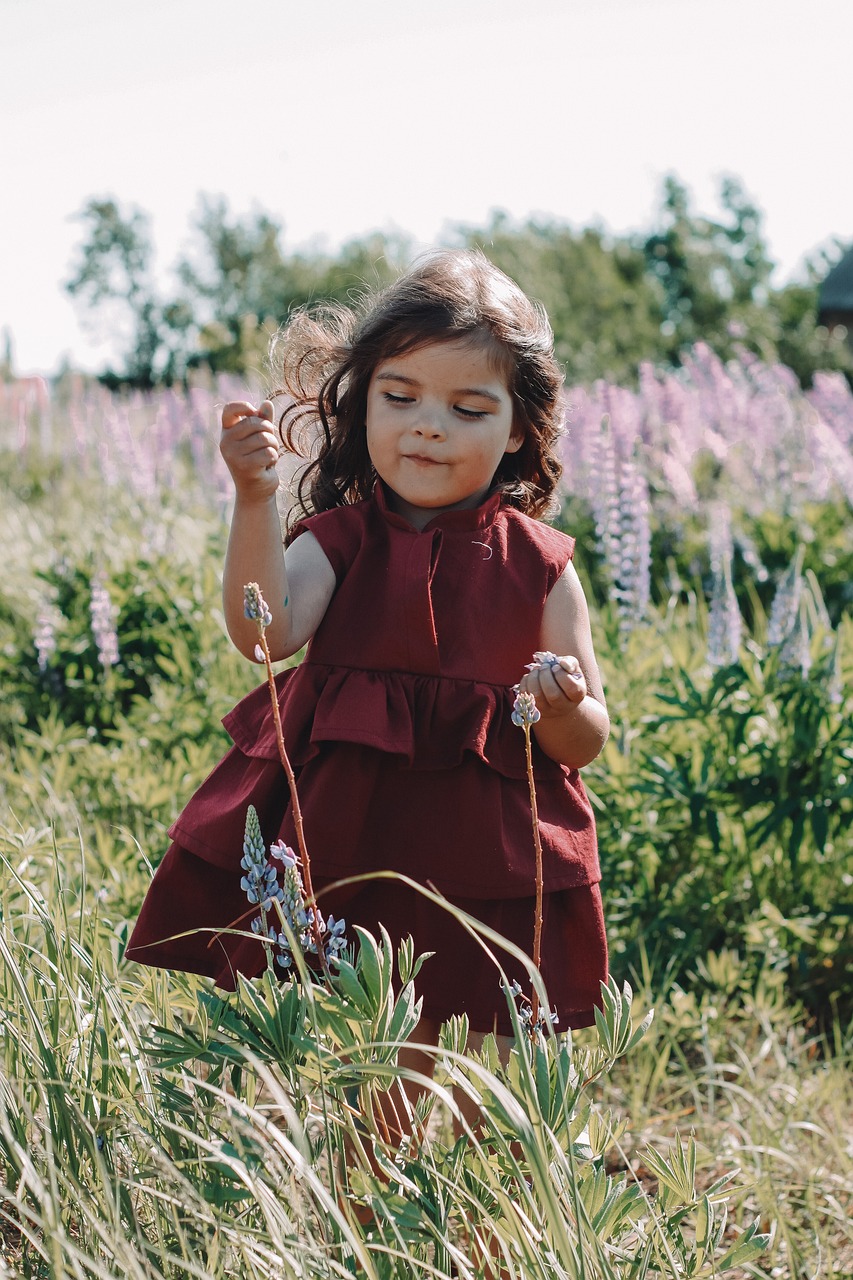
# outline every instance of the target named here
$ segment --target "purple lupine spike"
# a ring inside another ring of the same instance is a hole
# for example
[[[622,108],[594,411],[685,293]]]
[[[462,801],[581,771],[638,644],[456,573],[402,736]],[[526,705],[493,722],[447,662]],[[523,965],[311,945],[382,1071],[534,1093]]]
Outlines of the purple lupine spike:
[[[241,878],[241,887],[251,904],[260,906],[260,913],[252,922],[252,930],[272,942],[275,961],[281,968],[289,969],[293,962],[293,948],[289,930],[304,955],[317,954],[318,948],[314,925],[316,919],[321,948],[327,965],[336,961],[348,944],[344,919],[336,920],[332,914],[326,920],[311,908],[306,908],[305,889],[297,854],[282,840],[275,841],[270,847],[268,856],[261,832],[256,810],[250,804],[247,813],[241,868],[247,873]],[[280,869],[283,873],[281,884],[279,880]],[[286,924],[287,928],[281,926],[281,918]]]
[[[55,616],[55,611],[44,606],[38,611],[34,636],[34,643],[36,650],[39,671],[43,673],[47,670],[50,660],[56,651],[57,647]]]
[[[110,598],[103,575],[96,575],[91,581],[90,613],[92,633],[97,647],[99,660],[105,669],[119,662],[118,636],[116,631],[117,611]]]
[[[772,646],[778,646],[784,643],[795,627],[799,614],[800,602],[803,588],[802,567],[804,556],[804,549],[800,547],[793,561],[778,585],[773,601],[768,622],[767,643]]]
[[[264,628],[272,624],[272,615],[257,583],[251,582],[244,586],[244,614],[247,619],[258,621]]]
[[[516,726],[524,728],[531,726],[540,720],[541,714],[538,709],[533,695],[526,692],[518,692],[514,701],[511,717],[512,721]]]
[[[715,576],[708,621],[707,660],[711,666],[720,666],[737,662],[742,636],[743,621],[732,580],[730,556]]]

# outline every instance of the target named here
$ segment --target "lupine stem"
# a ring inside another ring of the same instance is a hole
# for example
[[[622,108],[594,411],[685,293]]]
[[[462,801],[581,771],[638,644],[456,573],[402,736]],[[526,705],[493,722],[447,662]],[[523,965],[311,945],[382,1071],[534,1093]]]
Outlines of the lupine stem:
[[[279,756],[286,775],[290,792],[292,810],[306,893],[307,905],[312,914],[311,927],[319,959],[325,975],[329,977],[329,970],[323,945],[319,922],[319,914],[312,885],[309,856],[304,834],[303,822],[294,773],[286,750],[271,657],[266,639],[263,619],[257,619],[259,641],[265,663]]]
[[[539,973],[541,962],[541,940],[543,920],[543,858],[539,827],[537,800],[533,769],[531,735],[531,724],[524,723],[527,774],[530,794],[533,834],[536,859],[535,884],[535,902],[533,960],[534,967]],[[535,1030],[539,1019],[539,999],[537,990],[534,983],[531,1000],[531,1034],[535,1034]]]

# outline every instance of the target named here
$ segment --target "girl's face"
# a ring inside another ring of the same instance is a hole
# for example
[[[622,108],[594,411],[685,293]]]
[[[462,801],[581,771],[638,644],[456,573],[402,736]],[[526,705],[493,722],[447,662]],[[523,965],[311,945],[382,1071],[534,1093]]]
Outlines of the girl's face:
[[[428,345],[379,363],[371,378],[367,398],[367,447],[376,472],[390,490],[390,507],[419,529],[443,511],[476,507],[485,498],[502,457],[521,448],[522,435],[513,431],[513,403],[504,377],[496,370],[488,349],[464,339]]]

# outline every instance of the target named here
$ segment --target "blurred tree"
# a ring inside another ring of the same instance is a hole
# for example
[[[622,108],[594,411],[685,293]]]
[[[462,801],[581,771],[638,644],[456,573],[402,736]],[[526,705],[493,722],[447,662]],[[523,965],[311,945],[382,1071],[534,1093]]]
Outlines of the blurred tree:
[[[643,251],[629,241],[609,239],[601,229],[589,228],[576,232],[562,222],[531,220],[517,227],[502,213],[495,213],[487,229],[457,228],[457,233],[463,245],[481,247],[492,261],[520,284],[527,293],[545,306],[554,330],[557,356],[565,367],[568,383],[588,382],[602,376],[621,382],[634,380],[639,359],[664,360],[669,347],[660,330],[664,318],[662,291],[646,271]]]
[[[0,357],[0,380],[9,381],[14,378],[14,349],[12,333],[8,327],[4,327],[2,333],[3,353]]]
[[[819,368],[844,369],[853,384],[853,356],[841,338],[816,325],[819,282],[842,249],[838,244],[807,266],[806,279],[773,290],[770,283],[773,267],[763,235],[760,213],[735,178],[724,179],[720,191],[721,216],[716,220],[694,212],[686,188],[673,176],[665,180],[656,228],[650,234],[614,237],[595,227],[576,230],[557,220],[532,219],[519,224],[496,212],[485,228],[456,227],[454,242],[479,247],[547,309],[554,329],[557,353],[570,383],[589,383],[600,376],[631,385],[641,361],[677,366],[683,352],[701,339],[725,359],[744,346],[768,362],[780,360],[792,367],[805,385]],[[87,229],[78,264],[66,287],[74,299],[124,346],[124,366],[101,375],[108,384],[147,387],[184,378],[196,366],[240,374],[264,368],[270,337],[295,307],[329,299],[350,302],[365,290],[385,286],[411,258],[412,246],[404,237],[378,233],[350,241],[334,256],[320,251],[285,252],[281,225],[265,212],[233,216],[222,198],[203,197],[195,216],[191,246],[175,266],[175,294],[166,300],[155,285],[149,218],[139,210],[123,213],[113,199],[90,200],[79,215]]]
[[[666,358],[676,364],[681,351],[699,341],[707,342],[723,358],[732,354],[736,343],[743,343],[765,358],[773,359],[774,326],[768,311],[769,281],[774,267],[763,237],[760,213],[734,178],[725,178],[721,185],[722,221],[708,218],[692,211],[688,190],[672,175],[665,179],[660,211],[660,226],[641,244],[648,274],[660,284],[663,294],[662,332],[667,342]]]
[[[131,385],[146,389],[175,379],[181,373],[187,333],[192,323],[192,313],[179,301],[163,302],[153,281],[153,246],[148,215],[135,208],[124,214],[113,199],[91,199],[78,216],[87,229],[78,264],[64,288],[83,308],[91,331],[118,337],[125,347],[123,370],[106,369],[101,379],[109,385]]]
[[[335,258],[322,253],[284,254],[281,225],[262,211],[242,219],[230,215],[224,199],[203,198],[195,218],[193,244],[175,265],[176,295],[166,301],[159,293],[153,275],[153,249],[148,216],[138,209],[122,212],[114,199],[89,201],[79,216],[87,228],[78,263],[65,288],[89,318],[89,327],[118,339],[124,349],[122,369],[107,369],[101,377],[106,384],[145,388],[182,379],[193,367],[206,366],[214,372],[243,372],[262,368],[273,332],[293,308],[322,299],[348,300],[360,289],[379,287],[393,279],[411,252],[405,238],[376,234],[347,243]]]
[[[272,333],[294,308],[322,299],[347,300],[358,288],[379,287],[393,279],[409,254],[407,242],[378,234],[346,243],[336,258],[320,253],[284,254],[281,225],[260,211],[243,220],[230,216],[224,199],[203,198],[195,226],[197,235],[193,255],[182,258],[177,268],[185,305],[192,311],[198,330],[198,347],[188,364],[205,364],[215,371],[241,372],[262,367]]]
[[[853,355],[848,334],[840,327],[830,331],[825,324],[818,323],[821,286],[829,272],[844,256],[850,247],[835,238],[807,259],[802,279],[785,285],[771,294],[770,303],[776,322],[776,342],[778,359],[793,369],[802,386],[809,387],[817,370],[831,370],[844,372],[853,387]]]

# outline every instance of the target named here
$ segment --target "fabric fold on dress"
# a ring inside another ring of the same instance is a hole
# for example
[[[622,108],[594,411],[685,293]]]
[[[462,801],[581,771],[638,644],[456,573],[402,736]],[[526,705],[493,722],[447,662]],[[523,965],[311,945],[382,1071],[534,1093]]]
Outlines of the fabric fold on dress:
[[[512,704],[505,688],[468,680],[318,664],[305,659],[299,668],[276,675],[279,710],[291,764],[302,766],[317,755],[323,743],[344,742],[379,749],[413,770],[457,768],[468,751],[506,778],[527,778],[523,736],[511,720]],[[247,756],[263,760],[279,760],[277,741],[268,684],[249,693],[222,721],[236,746]],[[555,779],[562,776],[562,767],[537,751],[536,777]]]

